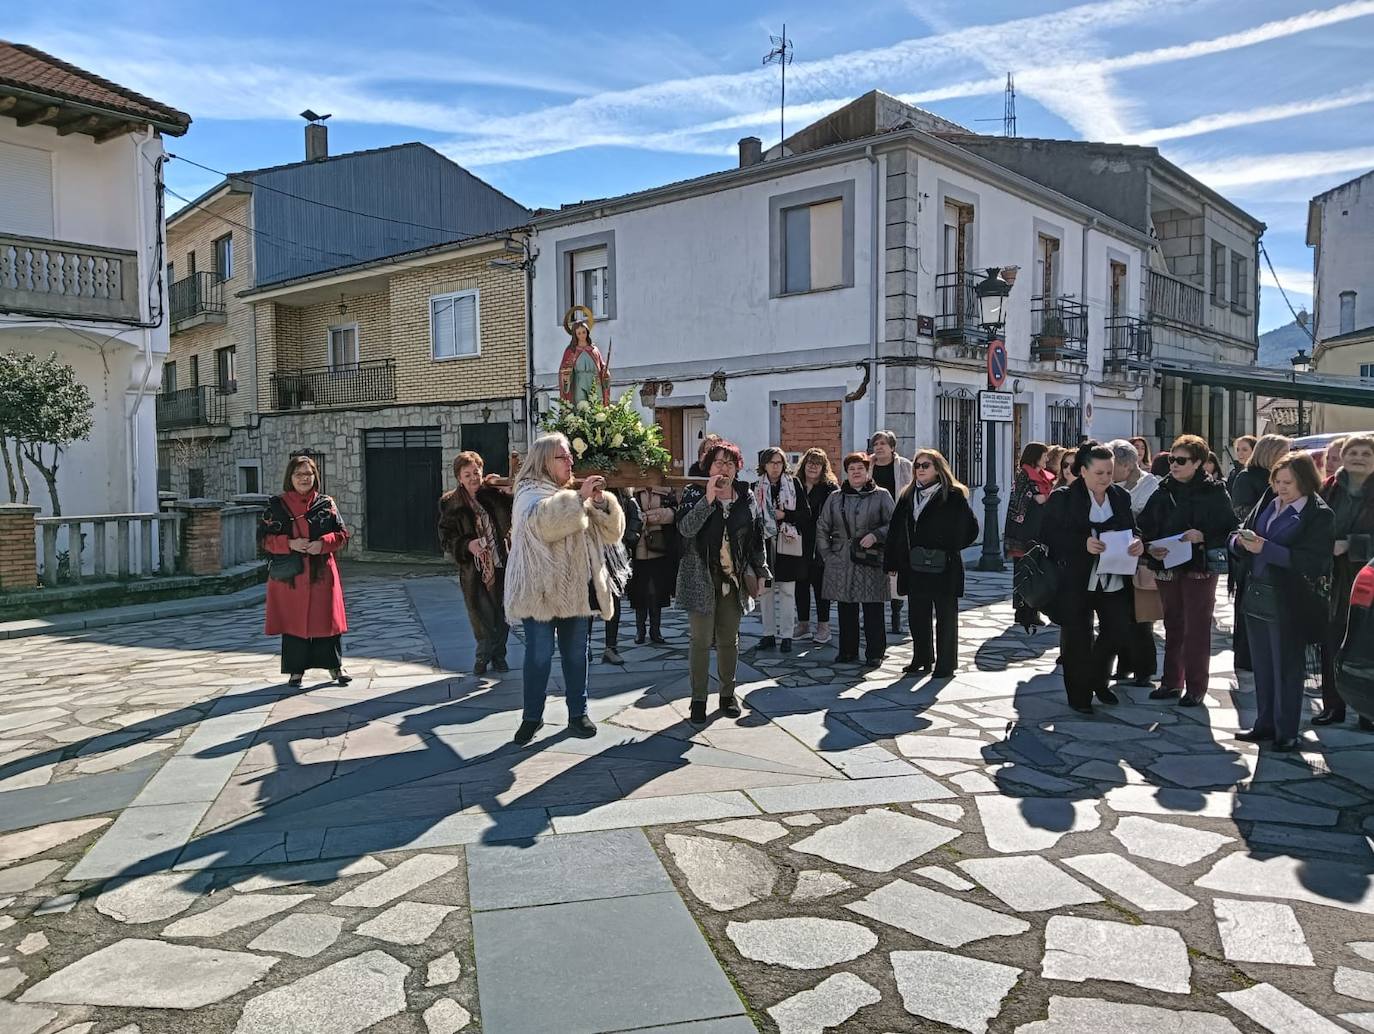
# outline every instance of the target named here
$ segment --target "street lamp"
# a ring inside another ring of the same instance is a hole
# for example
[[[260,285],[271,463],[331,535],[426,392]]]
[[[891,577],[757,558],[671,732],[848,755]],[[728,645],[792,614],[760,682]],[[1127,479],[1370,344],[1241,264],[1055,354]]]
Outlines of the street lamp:
[[[1311,367],[1311,357],[1305,349],[1300,349],[1290,360],[1293,369],[1295,386],[1296,387],[1297,374],[1308,373]],[[1296,400],[1297,404],[1297,422],[1296,435],[1301,438],[1305,433],[1305,419],[1303,399],[1299,396]]]
[[[999,494],[997,482],[997,448],[996,425],[992,420],[986,423],[987,461],[983,499],[984,509],[982,551],[977,567],[980,571],[999,572],[1005,570],[1000,541],[999,518]],[[980,323],[988,334],[990,351],[994,341],[1000,341],[1006,319],[1007,301],[1013,286],[1003,277],[1000,268],[986,268],[984,279],[973,287],[980,308]],[[990,368],[988,386],[990,391],[997,387],[993,382]]]

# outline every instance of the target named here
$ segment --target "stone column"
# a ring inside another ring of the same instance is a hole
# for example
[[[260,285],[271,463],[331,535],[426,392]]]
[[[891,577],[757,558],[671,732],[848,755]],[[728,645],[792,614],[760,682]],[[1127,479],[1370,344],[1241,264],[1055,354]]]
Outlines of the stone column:
[[[37,566],[35,536],[35,517],[40,511],[40,507],[24,504],[0,504],[0,591],[19,591],[33,589],[37,587]]]
[[[183,513],[182,532],[182,564],[186,572],[193,575],[218,575],[222,570],[222,527],[221,512],[224,504],[218,500],[200,499],[181,500],[176,506]]]

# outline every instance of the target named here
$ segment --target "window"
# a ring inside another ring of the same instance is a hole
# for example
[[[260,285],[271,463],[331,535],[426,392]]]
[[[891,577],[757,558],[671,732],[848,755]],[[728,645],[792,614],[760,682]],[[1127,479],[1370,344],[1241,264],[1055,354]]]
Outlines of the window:
[[[52,157],[49,151],[7,143],[0,143],[0,182],[5,186],[0,192],[0,231],[26,236],[50,239],[54,236],[54,214]]]
[[[233,258],[232,235],[227,234],[213,241],[214,263],[214,271],[216,279],[221,282],[229,280],[233,274]]]
[[[159,493],[165,492],[170,493],[172,490],[172,485],[171,468],[160,466],[157,469],[157,489]]]
[[[171,361],[164,364],[162,375],[162,390],[164,394],[169,394],[174,393],[177,389],[177,376],[176,361]]]
[[[175,273],[175,263],[170,262],[167,264],[166,277],[167,283],[171,284],[176,282]]]
[[[573,252],[570,260],[571,290],[572,304],[585,306],[592,311],[594,317],[599,320],[605,319],[608,311],[610,277],[608,249],[603,247]]]
[[[843,231],[843,202],[838,199],[785,209],[783,214],[784,261],[783,292],[788,294],[827,289],[843,285],[842,265]]]
[[[474,289],[442,295],[432,296],[430,300],[430,313],[432,356],[436,361],[480,354],[478,311],[479,292]]]
[[[205,483],[204,470],[201,468],[190,468],[188,471],[188,496],[191,498],[205,498]]]
[[[187,252],[186,262],[187,272],[189,276],[193,276],[196,272],[196,255],[194,251]]]
[[[1058,297],[1059,289],[1059,269],[1058,256],[1060,248],[1059,240],[1044,234],[1038,234],[1035,261],[1035,276],[1034,287],[1038,292],[1040,297],[1048,301]]]
[[[1067,399],[1061,399],[1048,403],[1049,442],[1067,446],[1077,446],[1082,434],[1081,412],[1077,402]]]
[[[1226,304],[1227,299],[1226,276],[1227,269],[1226,262],[1226,248],[1221,244],[1213,242],[1212,247],[1212,299],[1215,304],[1222,305]]]
[[[189,388],[197,388],[200,386],[199,369],[199,359],[198,355],[193,355],[188,358],[190,382]]]
[[[237,466],[238,486],[238,494],[259,494],[261,490],[261,461],[239,461]]]
[[[1234,250],[1231,254],[1231,301],[1233,309],[1248,312],[1250,307],[1248,294],[1249,290],[1248,264],[1244,256]]]
[[[1366,363],[1359,366],[1359,375],[1361,378],[1374,379],[1374,363]]]
[[[854,180],[847,180],[769,197],[770,215],[769,242],[770,250],[769,289],[771,298],[854,285]]]
[[[1355,329],[1357,291],[1343,291],[1339,297],[1339,334],[1352,333]]]
[[[938,408],[937,435],[940,450],[948,459],[956,478],[968,486],[973,487],[982,484],[982,424],[977,420],[977,398],[968,388],[959,388],[937,395]]]
[[[358,361],[357,323],[328,328],[328,367],[332,370],[340,370],[356,368]]]
[[[216,385],[221,394],[229,394],[237,391],[236,374],[236,346],[230,346],[216,350],[215,354],[216,362]]]

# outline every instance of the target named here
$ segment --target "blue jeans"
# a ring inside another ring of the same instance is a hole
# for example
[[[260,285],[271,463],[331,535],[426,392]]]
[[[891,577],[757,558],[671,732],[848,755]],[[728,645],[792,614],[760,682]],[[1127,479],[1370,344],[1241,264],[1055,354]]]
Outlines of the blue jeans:
[[[523,720],[542,721],[556,636],[565,686],[568,717],[572,720],[586,713],[591,617],[573,617],[544,622],[526,618],[523,623],[525,635]]]

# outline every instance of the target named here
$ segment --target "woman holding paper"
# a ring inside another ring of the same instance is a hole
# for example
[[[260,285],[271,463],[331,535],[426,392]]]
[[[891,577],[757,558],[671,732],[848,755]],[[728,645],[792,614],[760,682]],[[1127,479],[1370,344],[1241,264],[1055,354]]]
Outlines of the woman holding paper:
[[[1073,461],[1074,483],[1053,492],[1045,510],[1041,538],[1060,572],[1054,617],[1061,626],[1064,679],[1069,704],[1075,711],[1091,715],[1093,697],[1108,705],[1119,701],[1108,685],[1112,658],[1129,651],[1131,614],[1128,580],[1145,548],[1137,536],[1129,492],[1113,483],[1114,456],[1110,448],[1091,442],[1078,449]],[[1094,616],[1098,627],[1094,635]]]
[[[1203,476],[1202,467],[1209,453],[1207,442],[1195,435],[1182,435],[1174,441],[1170,451],[1170,473],[1162,480],[1138,517],[1139,532],[1148,543],[1149,567],[1154,571],[1163,606],[1165,630],[1164,674],[1161,686],[1150,693],[1152,699],[1171,699],[1187,686],[1180,701],[1182,706],[1200,705],[1208,685],[1212,622],[1219,572],[1226,569],[1225,549],[1228,537],[1238,524],[1224,483]]]

